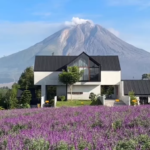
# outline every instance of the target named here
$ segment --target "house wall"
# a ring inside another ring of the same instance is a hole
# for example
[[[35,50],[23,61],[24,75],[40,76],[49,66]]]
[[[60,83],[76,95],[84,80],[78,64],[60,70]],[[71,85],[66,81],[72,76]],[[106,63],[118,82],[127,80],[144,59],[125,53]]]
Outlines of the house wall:
[[[58,77],[61,72],[34,72],[34,84],[37,85],[65,85],[63,84],[60,82],[59,83]],[[98,85],[101,83],[99,82],[79,82],[75,83],[75,85]]]
[[[56,90],[57,96],[66,96],[66,86],[57,86],[57,92]]]
[[[63,85],[60,81],[59,83],[58,76],[58,75],[62,72],[34,72],[34,84],[37,85]]]
[[[88,100],[89,98],[89,94],[92,92],[97,95],[98,93],[99,95],[101,91],[100,84],[98,85],[85,85],[87,86],[83,85],[74,85],[72,91],[73,92],[82,92],[84,93],[80,95],[76,95],[72,94],[72,99],[81,99]],[[71,100],[71,94],[67,94],[69,100],[70,98]],[[68,87],[67,91],[70,92],[70,88]]]
[[[119,85],[121,80],[121,71],[101,71],[101,85]]]
[[[124,97],[124,90],[123,81],[120,81],[119,85],[118,86],[118,96],[120,100],[123,95]]]
[[[129,96],[125,96],[124,93],[124,82],[122,81],[120,81],[118,88],[118,93],[119,99],[123,101],[125,104],[130,106],[130,97]]]

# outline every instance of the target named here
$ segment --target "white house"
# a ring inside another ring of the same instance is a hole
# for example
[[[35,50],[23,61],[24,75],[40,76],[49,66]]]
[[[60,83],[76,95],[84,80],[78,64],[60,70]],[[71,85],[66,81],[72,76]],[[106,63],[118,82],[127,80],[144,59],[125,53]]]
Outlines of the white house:
[[[79,70],[84,70],[84,73],[80,81],[74,84],[72,92],[73,93],[72,98],[75,99],[89,99],[89,94],[92,92],[96,94],[101,94],[101,86],[109,85],[113,85],[114,87],[114,99],[118,98],[123,100],[125,104],[129,105],[128,99],[129,99],[128,95],[124,95],[131,90],[135,90],[128,87],[128,89],[124,88],[124,83],[129,85],[129,81],[121,81],[121,69],[119,60],[118,56],[89,56],[84,52],[77,56],[36,56],[35,60],[34,71],[34,84],[36,85],[40,85],[41,87],[41,107],[46,99],[46,86],[48,85],[52,85],[57,87],[57,96],[59,96],[63,95],[67,96],[67,99],[70,99],[70,88],[58,81],[58,75],[62,72],[63,68],[66,71],[68,66],[77,66],[81,69]],[[148,86],[147,93],[143,93],[142,97],[149,96],[150,94],[150,84],[148,84]],[[147,84],[144,82],[150,82],[150,81],[145,80],[141,80],[139,81],[143,84]],[[135,82],[130,82],[131,84]],[[131,88],[135,88],[134,86]]]

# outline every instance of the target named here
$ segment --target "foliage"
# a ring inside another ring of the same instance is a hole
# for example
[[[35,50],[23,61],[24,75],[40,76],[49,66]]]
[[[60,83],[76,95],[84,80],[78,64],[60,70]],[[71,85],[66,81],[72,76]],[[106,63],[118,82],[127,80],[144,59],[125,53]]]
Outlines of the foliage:
[[[65,101],[65,96],[60,96],[61,101]]]
[[[31,92],[29,90],[25,90],[23,93],[19,102],[20,104],[22,104],[22,105],[24,108],[28,108],[28,105],[30,104],[31,98],[32,97]],[[28,104],[28,105],[27,104]],[[26,106],[27,106],[27,107]]]
[[[101,95],[107,95],[108,96],[114,93],[114,87],[112,86],[102,86],[101,89]]]
[[[20,86],[20,88],[27,89],[35,87],[34,86],[34,72],[32,67],[29,67],[25,69],[25,70],[21,75],[19,79],[18,83]]]
[[[73,67],[68,67],[68,71],[64,71],[63,69],[63,72],[59,74],[59,81],[65,84],[70,86],[71,98],[72,101],[72,88],[73,84],[74,84],[79,81],[82,75],[83,75],[83,71],[80,71],[78,67],[76,66],[71,66]]]
[[[54,106],[54,99],[51,99],[49,102],[50,106]]]
[[[138,143],[136,141],[132,140],[127,140],[129,141],[125,140],[123,141],[119,141],[115,149],[116,150],[135,150],[137,146]]]
[[[36,98],[40,99],[41,97],[41,89],[37,89],[35,90]]]
[[[100,94],[97,95],[92,92],[91,92],[89,96],[89,100],[90,98],[92,102],[91,105],[102,105],[101,101],[100,100]]]
[[[4,108],[0,106],[0,110],[4,110]]]
[[[47,99],[49,100],[54,99],[54,96],[56,96],[56,86],[47,86]]]
[[[134,94],[134,91],[130,91],[128,94],[130,98],[130,102],[132,106],[133,105],[137,104],[137,101],[136,103],[132,101],[134,100],[137,100]]]
[[[12,86],[12,89],[10,91],[9,90],[7,94],[9,101],[9,108],[12,109],[19,107],[18,106],[18,99],[15,97],[17,97],[17,93],[18,89],[20,86],[16,83],[15,82]]]
[[[96,94],[95,94],[92,92],[91,94],[90,92],[89,99],[91,99],[91,101],[95,101],[96,99]]]
[[[24,142],[24,149],[35,150],[33,149],[40,150],[49,150],[50,144],[50,143],[43,138],[38,138],[40,139],[25,139]]]
[[[143,74],[142,77],[142,79],[146,79],[150,80],[150,74]]]

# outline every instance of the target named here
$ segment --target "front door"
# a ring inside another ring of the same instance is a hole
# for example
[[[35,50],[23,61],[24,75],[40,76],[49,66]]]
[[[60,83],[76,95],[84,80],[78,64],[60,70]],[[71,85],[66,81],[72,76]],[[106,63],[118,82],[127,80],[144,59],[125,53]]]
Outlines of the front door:
[[[148,104],[148,97],[139,97],[140,101],[140,104],[143,105]]]

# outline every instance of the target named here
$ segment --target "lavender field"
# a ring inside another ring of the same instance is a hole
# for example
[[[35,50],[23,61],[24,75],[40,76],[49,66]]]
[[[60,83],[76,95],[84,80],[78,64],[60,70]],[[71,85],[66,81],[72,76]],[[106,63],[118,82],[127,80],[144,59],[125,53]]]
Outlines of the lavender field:
[[[118,107],[88,106],[82,106],[84,107],[72,108],[60,108],[56,109],[52,108],[36,109],[24,109],[16,110],[0,111],[0,150],[150,150],[150,106],[142,106],[130,107],[126,106]]]

